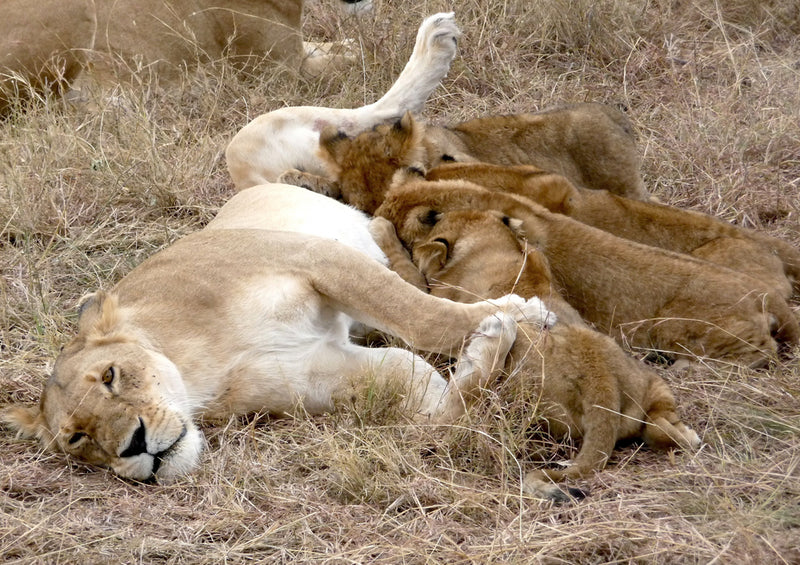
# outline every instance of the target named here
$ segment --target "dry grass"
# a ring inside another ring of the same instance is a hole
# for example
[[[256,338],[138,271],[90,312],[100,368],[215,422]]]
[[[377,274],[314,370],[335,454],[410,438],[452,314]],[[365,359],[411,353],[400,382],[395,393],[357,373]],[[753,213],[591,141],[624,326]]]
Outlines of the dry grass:
[[[673,386],[687,420],[707,442],[699,453],[654,454],[633,445],[619,449],[606,470],[585,483],[593,494],[583,502],[556,506],[520,495],[519,476],[539,459],[566,459],[571,448],[518,432],[531,412],[491,397],[470,422],[446,430],[413,429],[381,402],[302,422],[258,419],[203,426],[209,443],[198,472],[173,486],[138,486],[1,434],[0,446],[0,561],[62,563],[135,562],[202,563],[276,562],[389,563],[800,563],[800,370],[792,359],[760,372],[718,365],[662,373]],[[452,7],[440,1],[379,2],[374,19],[340,21],[325,2],[311,7],[306,19],[307,34],[317,39],[357,38],[364,66],[311,83],[288,73],[269,73],[246,80],[231,76],[223,63],[189,75],[184,88],[163,91],[145,83],[119,86],[110,98],[92,92],[87,105],[71,106],[52,100],[40,101],[0,126],[0,405],[35,402],[54,356],[75,328],[74,304],[86,290],[110,286],[143,258],[174,239],[201,226],[231,193],[222,155],[227,142],[251,117],[284,105],[354,106],[377,99],[404,65],[422,16]],[[800,17],[794,0],[719,2],[707,0],[576,1],[468,0],[455,7],[463,35],[460,58],[428,107],[426,118],[439,123],[491,113],[529,111],[564,102],[593,100],[625,106],[639,131],[647,186],[663,200],[761,229],[800,245],[800,180]]]

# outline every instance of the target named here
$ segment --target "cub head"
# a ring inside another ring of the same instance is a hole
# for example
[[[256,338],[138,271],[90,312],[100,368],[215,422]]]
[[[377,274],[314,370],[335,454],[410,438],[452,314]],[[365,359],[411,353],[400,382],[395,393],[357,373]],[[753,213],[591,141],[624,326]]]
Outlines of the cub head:
[[[432,294],[456,301],[469,302],[515,293],[527,298],[548,295],[551,290],[550,271],[545,258],[541,253],[527,246],[521,228],[521,221],[503,215],[495,211],[457,210],[435,215],[433,227],[425,240],[412,246],[411,251],[413,261],[428,281]]]
[[[344,202],[373,215],[383,200],[385,193],[388,189],[395,171],[405,168],[424,169],[424,150],[422,146],[424,126],[414,120],[408,111],[399,121],[393,124],[382,124],[353,138],[347,136],[331,127],[324,129],[320,135],[320,147],[318,153],[338,185]]]
[[[202,435],[192,422],[187,393],[177,367],[164,356],[146,346],[146,336],[138,335],[124,324],[124,316],[113,294],[96,293],[83,305],[78,335],[64,347],[55,362],[52,374],[45,385],[39,405],[35,407],[16,407],[6,411],[2,418],[23,437],[37,438],[45,449],[60,451],[90,464],[110,468],[123,477],[136,480],[160,479],[167,480],[189,472],[197,463],[203,443]]]

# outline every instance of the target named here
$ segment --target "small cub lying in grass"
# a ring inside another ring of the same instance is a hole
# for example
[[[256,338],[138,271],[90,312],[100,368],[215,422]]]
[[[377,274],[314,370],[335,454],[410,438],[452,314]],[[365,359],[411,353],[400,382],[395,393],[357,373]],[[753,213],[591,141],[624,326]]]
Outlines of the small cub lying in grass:
[[[582,478],[604,467],[617,441],[640,437],[653,448],[696,447],[701,443],[697,434],[685,425],[676,413],[674,397],[666,384],[656,373],[627,355],[611,338],[587,327],[573,309],[560,298],[553,287],[546,259],[520,239],[519,222],[495,212],[462,210],[439,214],[428,236],[411,247],[412,263],[398,239],[391,223],[383,218],[374,218],[370,228],[373,236],[389,258],[393,269],[412,282],[420,272],[427,279],[432,295],[462,302],[473,302],[485,297],[501,296],[512,291],[526,298],[538,296],[558,315],[559,321],[546,332],[529,325],[521,324],[506,364],[506,371],[511,376],[502,388],[518,401],[522,395],[530,397],[530,405],[537,406],[553,437],[582,438],[581,448],[571,465],[563,470],[535,470],[525,477],[525,489],[534,494],[556,499],[564,498],[564,494],[553,482]]]

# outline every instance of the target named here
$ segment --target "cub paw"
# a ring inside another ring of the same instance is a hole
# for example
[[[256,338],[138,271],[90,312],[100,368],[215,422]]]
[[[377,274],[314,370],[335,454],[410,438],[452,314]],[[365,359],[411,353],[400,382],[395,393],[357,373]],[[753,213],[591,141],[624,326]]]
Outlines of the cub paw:
[[[384,241],[392,241],[396,236],[394,225],[387,219],[381,216],[377,216],[372,218],[369,224],[368,229],[373,239],[379,244]]]

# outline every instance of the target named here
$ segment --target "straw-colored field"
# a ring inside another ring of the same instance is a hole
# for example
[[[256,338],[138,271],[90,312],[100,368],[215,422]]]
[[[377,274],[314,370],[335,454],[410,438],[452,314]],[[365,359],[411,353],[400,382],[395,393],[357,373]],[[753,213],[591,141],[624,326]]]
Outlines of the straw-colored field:
[[[75,329],[75,304],[86,291],[109,287],[146,256],[207,222],[232,191],[222,154],[229,139],[254,116],[287,105],[357,106],[379,98],[407,62],[419,23],[427,14],[454,9],[463,35],[451,73],[429,102],[424,118],[439,124],[494,113],[533,111],[564,102],[595,101],[624,106],[638,131],[646,186],[664,202],[705,212],[800,243],[800,8],[794,0],[651,0],[556,0],[376,1],[375,13],[360,20],[341,20],[329,2],[321,0],[306,11],[305,35],[321,41],[355,37],[363,63],[313,82],[290,73],[265,73],[247,80],[233,75],[223,62],[187,75],[182,88],[162,90],[144,81],[90,93],[84,105],[45,100],[0,122],[0,406],[36,402],[53,360]],[[202,425],[208,441],[198,472],[172,485],[140,485],[39,449],[0,431],[0,561],[32,563],[230,563],[253,562],[373,563],[800,563],[800,370],[795,356],[758,371],[719,364],[699,364],[683,371],[658,369],[676,393],[684,419],[706,442],[698,453],[655,454],[635,445],[618,448],[607,469],[579,485],[592,491],[584,501],[557,505],[521,495],[520,474],[539,464],[518,449],[520,406],[505,407],[488,394],[483,409],[457,427],[435,430],[413,428],[379,399],[344,413],[298,421],[257,418]],[[542,452],[552,461],[569,458],[571,446],[542,441]]]

